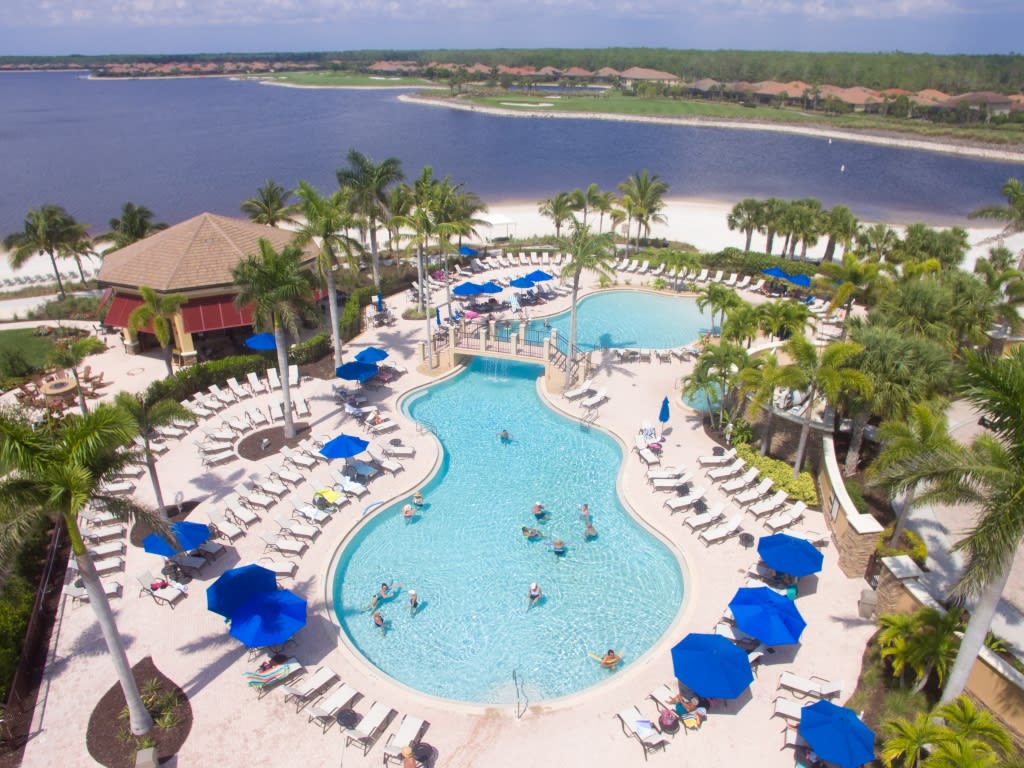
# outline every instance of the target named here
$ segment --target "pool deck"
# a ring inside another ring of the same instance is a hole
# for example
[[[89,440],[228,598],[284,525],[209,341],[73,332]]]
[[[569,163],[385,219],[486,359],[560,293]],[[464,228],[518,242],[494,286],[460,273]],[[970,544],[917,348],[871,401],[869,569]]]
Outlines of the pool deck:
[[[326,664],[363,695],[354,708],[362,713],[376,700],[398,712],[367,755],[346,744],[338,726],[324,734],[277,689],[261,699],[245,686],[242,673],[255,667],[246,649],[229,636],[222,618],[207,611],[203,590],[228,568],[258,560],[265,552],[258,530],[276,532],[275,515],[289,517],[290,506],[282,500],[191,584],[189,595],[173,610],[139,594],[138,578],[144,571],[159,572],[162,560],[128,545],[125,570],[115,575],[124,595],[111,601],[131,662],[148,656],[188,694],[195,718],[192,731],[179,754],[177,765],[266,766],[380,766],[384,744],[407,712],[430,723],[422,739],[437,748],[436,766],[604,765],[639,765],[645,761],[638,741],[625,736],[614,713],[634,704],[652,720],[657,712],[646,695],[663,684],[674,684],[669,648],[690,631],[711,632],[757,554],[734,538],[708,548],[662,505],[667,495],[652,492],[635,452],[627,452],[618,480],[625,506],[675,552],[685,567],[686,601],[669,631],[643,657],[630,659],[605,682],[565,699],[528,703],[521,719],[512,708],[487,707],[439,700],[401,686],[372,667],[343,642],[326,606],[328,564],[335,551],[352,535],[368,505],[408,497],[431,473],[437,459],[437,442],[403,417],[396,404],[401,394],[433,380],[416,366],[424,323],[401,320],[393,327],[369,330],[345,348],[345,360],[364,345],[380,344],[410,370],[390,387],[370,391],[370,397],[400,423],[401,430],[376,440],[397,436],[416,448],[415,459],[403,459],[404,471],[372,480],[369,494],[338,512],[300,560],[295,578],[283,583],[309,601],[309,621],[288,650],[311,670]],[[650,764],[793,766],[793,751],[783,748],[785,722],[772,714],[780,674],[786,671],[844,681],[841,702],[851,693],[873,623],[857,617],[857,601],[864,582],[841,575],[834,546],[828,546],[822,573],[802,581],[798,605],[808,624],[801,644],[766,655],[752,686],[738,701],[716,703],[700,733],[672,736],[666,749],[651,753]],[[75,607],[65,598],[57,620],[44,681],[23,766],[94,765],[84,748],[84,733],[94,703],[116,680],[89,606]],[[612,364],[611,355],[598,355],[597,385],[609,392],[593,423],[620,438],[627,451],[642,420],[654,421],[661,398],[677,391],[692,362]],[[176,443],[158,461],[165,498],[204,499],[190,519],[204,522],[235,484],[266,468],[239,458],[215,468],[203,468],[193,442],[197,430]],[[673,406],[662,463],[686,465],[704,485],[696,457],[713,451],[695,413]],[[106,397],[123,388],[138,391],[163,373],[163,362],[155,356],[128,357],[117,343],[92,364],[112,382]],[[314,432],[357,431],[331,393],[332,381],[307,380],[299,386],[313,413],[306,421]],[[580,405],[541,393],[551,405],[573,419],[584,416]],[[147,504],[155,500],[147,477],[136,479],[135,498]],[[230,406],[220,415],[233,415],[269,398],[266,394]],[[741,527],[756,537],[769,531],[747,514]],[[803,522],[808,529],[828,530],[816,510]],[[568,298],[545,304],[543,315],[565,310]],[[314,490],[308,479],[296,491],[307,500]],[[710,504],[726,498],[708,482]],[[388,302],[400,312],[405,299],[393,296]],[[310,474],[325,475],[326,464]]]

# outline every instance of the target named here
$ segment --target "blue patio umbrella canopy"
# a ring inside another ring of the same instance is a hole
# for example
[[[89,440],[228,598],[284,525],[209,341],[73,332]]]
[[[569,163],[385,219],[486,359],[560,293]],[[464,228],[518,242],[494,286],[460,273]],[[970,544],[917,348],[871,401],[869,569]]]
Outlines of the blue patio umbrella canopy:
[[[484,294],[494,294],[501,293],[504,289],[492,282],[487,282],[480,285],[481,290],[480,292]]]
[[[276,350],[276,341],[273,333],[260,333],[245,339],[244,344],[251,349],[262,351]]]
[[[737,627],[744,632],[753,636],[767,645],[784,645],[797,643],[806,624],[796,607],[793,601],[767,587],[740,588],[729,605]]]
[[[524,277],[514,279],[510,282],[510,286],[515,288],[524,289],[534,288],[534,282]]]
[[[362,363],[377,363],[387,358],[389,354],[387,351],[378,347],[371,346],[362,350],[355,355],[355,360]]]
[[[724,637],[708,634],[690,633],[671,650],[675,676],[699,695],[711,698],[734,698],[742,693],[753,681],[753,675],[746,653]]]
[[[320,450],[321,455],[328,459],[343,458],[354,456],[366,450],[369,444],[367,441],[359,437],[343,434],[326,443]]]
[[[788,279],[789,275],[785,271],[778,267],[772,267],[767,269],[763,269],[761,272],[767,276],[779,279]]]
[[[847,768],[854,768],[874,760],[874,749],[875,735],[857,716],[853,710],[822,700],[802,708],[799,733],[816,753],[826,762]]]
[[[470,281],[465,282],[460,284],[451,289],[452,295],[460,297],[468,297],[480,294],[484,291],[480,285]]]
[[[810,287],[811,283],[811,279],[808,275],[802,274],[800,275],[785,276],[787,281],[795,285],[802,287]]]
[[[212,537],[209,525],[184,521],[171,524],[170,531],[173,542],[158,533],[151,533],[143,539],[143,547],[145,552],[166,557],[172,557],[180,552],[194,549]]]
[[[670,416],[670,412],[669,410],[670,406],[668,397],[665,397],[661,405],[659,413],[658,420],[663,424],[668,423]]]
[[[436,325],[439,326],[442,324],[440,309],[439,305],[438,307],[435,307],[435,315]]]
[[[767,565],[777,571],[796,577],[804,576],[821,570],[823,562],[823,554],[814,547],[809,541],[783,533],[762,537],[758,543],[758,553]]]
[[[376,298],[376,309],[378,313],[383,312],[384,310],[384,301],[382,293],[378,292]]]
[[[225,571],[206,591],[207,609],[230,619],[237,609],[255,595],[275,591],[277,587],[275,573],[259,565],[251,564]]]
[[[376,364],[355,361],[351,361],[336,368],[336,376],[344,380],[357,381],[362,383],[368,380],[377,374],[379,370]]]
[[[553,279],[553,276],[542,270],[535,270],[527,275],[526,278],[534,283],[548,281]]]
[[[305,625],[307,604],[305,600],[288,590],[274,590],[276,591],[257,594],[236,609],[233,615],[230,634],[250,648],[259,648],[283,644]]]
[[[473,257],[478,255],[478,251],[468,246],[464,245],[459,247],[459,253],[460,255]]]

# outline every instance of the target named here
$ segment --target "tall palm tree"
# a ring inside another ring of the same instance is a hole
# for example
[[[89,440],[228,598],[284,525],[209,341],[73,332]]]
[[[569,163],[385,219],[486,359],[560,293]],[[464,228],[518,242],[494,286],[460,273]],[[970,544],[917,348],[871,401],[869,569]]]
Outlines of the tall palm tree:
[[[420,313],[426,313],[427,308],[426,293],[426,269],[425,256],[434,235],[435,223],[433,215],[433,199],[436,194],[439,183],[433,176],[432,166],[424,166],[420,175],[409,188],[411,206],[409,211],[392,217],[391,221],[398,227],[410,230],[409,241],[409,248],[415,248],[417,260],[418,283],[420,287],[418,293],[418,305]],[[428,338],[429,342],[429,318],[427,318]]]
[[[97,256],[95,249],[95,242],[84,234],[84,228],[82,228],[81,237],[75,238],[71,238],[58,249],[58,258],[74,260],[79,273],[80,279],[83,284],[87,281],[82,262],[82,256],[93,257]]]
[[[603,230],[603,220],[606,215],[610,214],[613,209],[614,197],[612,191],[600,191],[591,198],[590,206],[591,210],[596,211],[599,215],[599,223],[598,234],[601,234]]]
[[[760,317],[761,329],[772,337],[783,339],[799,334],[803,334],[812,324],[812,314],[809,307],[805,303],[796,301],[773,301],[764,303],[758,306]]]
[[[940,501],[953,504],[974,503],[979,511],[973,527],[953,548],[967,554],[967,564],[950,593],[955,601],[976,600],[956,658],[939,701],[949,703],[961,693],[990,626],[1009,576],[1016,551],[1024,539],[1024,349],[1018,348],[1002,358],[967,352],[963,367],[961,393],[989,422],[991,431],[977,436],[970,445],[939,448],[898,460],[879,470],[876,477],[897,493],[917,488],[919,502]]]
[[[895,765],[905,768],[922,768],[925,757],[937,742],[942,730],[927,713],[918,713],[912,722],[902,717],[883,722],[882,731],[884,741],[880,756],[885,766],[889,768]]]
[[[974,273],[980,277],[997,298],[995,308],[998,318],[1000,331],[1004,336],[1019,329],[1024,322],[1019,310],[1024,303],[1024,272],[1008,267],[1013,254],[1004,247],[991,248],[989,257],[982,257],[976,260]]]
[[[656,174],[651,174],[645,169],[635,173],[619,185],[619,190],[632,201],[633,217],[637,222],[637,247],[639,251],[641,235],[649,237],[651,224],[666,221],[661,212],[665,205],[664,197],[670,187]]]
[[[4,468],[0,482],[0,554],[6,563],[42,519],[54,519],[64,526],[70,538],[73,556],[126,699],[131,730],[134,735],[146,734],[152,726],[152,719],[143,703],[105,592],[78,526],[79,515],[87,505],[110,512],[120,519],[143,519],[160,528],[160,520],[129,499],[104,494],[103,485],[135,458],[130,452],[119,450],[132,442],[136,427],[124,412],[110,405],[101,405],[91,413],[79,415],[72,414],[48,428],[35,428],[19,414],[10,410],[0,412],[0,467]]]
[[[562,226],[573,218],[574,202],[572,194],[568,192],[559,192],[552,197],[544,199],[538,202],[538,212],[543,216],[552,220],[554,225],[556,238],[561,238],[561,232]]]
[[[696,303],[699,309],[703,311],[706,307],[710,308],[713,332],[717,327],[719,334],[727,311],[740,306],[744,301],[736,291],[720,283],[711,283],[700,290]],[[721,315],[721,320],[716,326],[715,319],[716,315]]]
[[[403,183],[390,187],[387,193],[387,207],[391,214],[386,223],[386,227],[388,234],[388,248],[389,254],[394,254],[396,244],[400,238],[402,225],[396,222],[396,218],[407,216],[413,209],[415,202],[411,186]]]
[[[601,201],[602,192],[596,183],[591,183],[585,190],[578,188],[571,193],[572,203],[574,209],[582,212],[582,223],[584,226],[588,225],[588,213],[592,210],[596,210]]]
[[[738,230],[744,233],[746,238],[744,250],[748,253],[751,249],[752,236],[755,231],[759,231],[764,223],[764,203],[754,198],[745,198],[735,205],[727,216],[727,223],[730,231]]]
[[[859,222],[857,218],[849,208],[843,205],[836,205],[825,214],[822,219],[823,231],[828,237],[823,259],[823,263],[831,263],[834,257],[837,244],[843,246],[844,252],[851,247],[859,229]]]
[[[88,410],[84,393],[81,386],[79,368],[87,356],[107,350],[105,343],[93,336],[88,336],[75,339],[61,341],[54,345],[49,354],[49,361],[51,365],[71,371],[76,384],[80,409],[84,415]]]
[[[9,251],[9,262],[12,269],[17,270],[36,254],[44,253],[49,256],[60,296],[64,298],[66,294],[56,259],[70,247],[86,237],[86,227],[80,224],[61,206],[48,204],[27,212],[22,231],[9,234],[3,239],[3,247]]]
[[[784,218],[788,203],[780,198],[770,197],[762,203],[762,224],[766,235],[765,254],[771,255],[776,234],[784,229]]]
[[[288,379],[288,354],[285,331],[297,336],[299,318],[311,315],[310,299],[317,280],[302,264],[303,253],[300,247],[292,242],[278,253],[267,239],[260,238],[258,253],[249,255],[232,269],[232,277],[239,290],[235,303],[240,308],[250,303],[254,304],[253,325],[256,330],[271,329],[274,334],[282,389],[285,437],[291,440],[296,434],[292,417],[290,390]]]
[[[968,214],[968,218],[983,218],[1003,221],[1007,223],[999,237],[1006,237],[1024,231],[1024,186],[1020,179],[1012,178],[1006,181],[1001,189],[1001,193],[1007,198],[1007,206],[986,206],[975,210]]]
[[[703,394],[709,406],[717,399],[717,425],[719,429],[724,422],[727,403],[731,401],[732,390],[737,382],[739,372],[748,365],[749,358],[745,350],[738,345],[725,341],[705,347],[698,359],[692,373],[683,379],[683,394],[688,397]]]
[[[336,175],[340,187],[349,189],[351,209],[366,218],[371,248],[371,261],[374,284],[378,294],[381,290],[381,285],[377,236],[377,227],[391,216],[387,204],[388,189],[404,180],[400,162],[395,156],[387,158],[379,163],[375,163],[364,154],[355,149],[350,149],[347,155],[348,167],[337,170]]]
[[[721,334],[724,339],[740,343],[745,343],[748,350],[759,329],[761,316],[757,307],[741,299],[741,303],[727,310],[723,321]]]
[[[292,193],[279,185],[270,178],[257,191],[256,195],[245,199],[240,206],[240,210],[248,216],[250,220],[256,223],[274,227],[284,223],[289,223],[294,221],[295,206],[289,202]]]
[[[750,359],[747,366],[740,370],[738,375],[739,393],[741,397],[748,397],[747,418],[753,420],[761,409],[766,409],[767,414],[762,432],[760,450],[762,456],[767,455],[773,435],[774,418],[778,412],[775,405],[775,391],[779,388],[790,389],[800,384],[799,374],[793,369],[780,365],[777,356],[773,353],[767,353]]]
[[[155,214],[147,206],[137,206],[130,201],[123,204],[120,217],[111,218],[108,223],[110,230],[96,238],[97,240],[112,241],[112,245],[103,253],[109,253],[141,240],[158,231],[165,230],[169,225],[165,223],[153,221]]]
[[[820,202],[814,199],[808,198],[793,202],[789,208],[789,229],[792,236],[790,242],[790,258],[795,258],[795,253],[797,242],[801,245],[800,261],[806,260],[806,254],[808,247],[816,244],[822,232],[822,222],[823,214]]]
[[[181,293],[162,295],[147,286],[139,286],[139,292],[143,303],[133,309],[128,318],[128,329],[134,333],[151,325],[154,334],[164,351],[164,359],[168,378],[173,374],[173,367],[174,319],[181,307],[188,302],[188,296]]]
[[[577,223],[573,227],[570,237],[560,242],[557,248],[571,255],[571,261],[562,268],[560,275],[563,279],[572,279],[572,289],[570,311],[570,326],[568,343],[569,357],[576,346],[577,334],[577,306],[580,277],[584,271],[594,272],[601,277],[611,277],[614,273],[615,256],[613,239],[609,233],[593,235],[587,225]],[[571,386],[571,360],[568,356],[566,361],[565,382],[566,389]]]
[[[889,262],[899,242],[899,238],[896,232],[887,225],[879,223],[868,227],[862,226],[856,236],[856,252],[864,258],[874,262],[885,263]]]
[[[320,242],[317,263],[318,272],[325,281],[328,294],[329,312],[335,369],[342,364],[342,345],[339,318],[336,272],[340,266],[339,257],[343,256],[351,267],[355,262],[355,256],[360,244],[344,233],[352,224],[352,217],[348,210],[345,192],[340,190],[327,197],[323,196],[309,183],[299,180],[297,192],[304,223],[296,233],[295,242],[302,247],[312,241]]]
[[[154,491],[159,513],[162,519],[167,520],[166,508],[157,472],[156,461],[151,442],[154,430],[158,427],[170,426],[177,422],[192,422],[196,419],[193,414],[173,399],[167,398],[149,404],[143,394],[121,392],[115,396],[115,405],[130,416],[135,426]]]
[[[864,397],[870,396],[871,384],[867,376],[853,366],[852,362],[861,351],[860,345],[844,341],[834,342],[819,350],[806,336],[793,336],[785,344],[783,349],[792,361],[790,367],[799,373],[799,388],[807,391],[806,405],[801,416],[802,425],[792,478],[797,479],[802,468],[811,427],[816,401],[822,395],[830,406],[834,406],[843,395],[858,394]]]
[[[889,283],[888,279],[881,271],[880,265],[876,262],[860,260],[855,254],[847,252],[839,263],[834,262],[822,263],[819,269],[831,283],[832,299],[829,305],[829,313],[842,306],[845,312],[845,317],[849,317],[855,300],[866,306],[872,306],[884,292]],[[848,324],[844,323],[841,338],[845,338],[848,331]]]

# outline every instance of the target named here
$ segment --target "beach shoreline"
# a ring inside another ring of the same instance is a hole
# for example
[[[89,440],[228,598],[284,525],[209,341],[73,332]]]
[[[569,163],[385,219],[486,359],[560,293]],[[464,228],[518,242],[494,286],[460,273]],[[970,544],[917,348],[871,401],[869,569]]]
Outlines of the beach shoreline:
[[[598,120],[647,124],[785,133],[815,138],[826,138],[898,148],[934,152],[990,160],[1024,164],[1024,150],[1018,151],[988,147],[952,140],[932,140],[924,138],[910,138],[895,134],[884,134],[837,129],[819,126],[802,126],[793,124],[697,117],[666,117],[586,112],[555,112],[521,111],[482,106],[432,98],[422,98],[402,93],[397,99],[405,103],[475,112],[494,116],[533,119],[555,119]]]

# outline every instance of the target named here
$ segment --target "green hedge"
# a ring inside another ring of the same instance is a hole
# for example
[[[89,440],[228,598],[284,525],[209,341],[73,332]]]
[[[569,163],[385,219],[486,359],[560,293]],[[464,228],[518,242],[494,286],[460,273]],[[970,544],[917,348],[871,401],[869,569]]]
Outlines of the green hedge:
[[[763,270],[773,267],[779,267],[791,275],[805,274],[813,277],[817,272],[817,265],[810,262],[796,261],[756,252],[745,252],[737,248],[727,248],[717,253],[709,254],[703,254],[700,259],[704,265],[710,269],[720,269],[724,271],[739,272],[746,274],[757,275]]]
[[[814,480],[810,473],[806,471],[801,472],[795,481],[792,476],[793,466],[785,462],[761,455],[749,445],[740,443],[736,445],[737,457],[745,460],[749,466],[755,467],[759,470],[762,477],[772,479],[776,489],[785,491],[791,499],[802,501],[809,506],[818,506],[818,498]]]
[[[907,555],[921,568],[925,568],[928,554],[927,546],[922,538],[912,530],[904,529],[902,536],[903,540],[895,547],[888,546],[895,527],[895,521],[881,533],[876,548],[876,554],[880,557]]]

